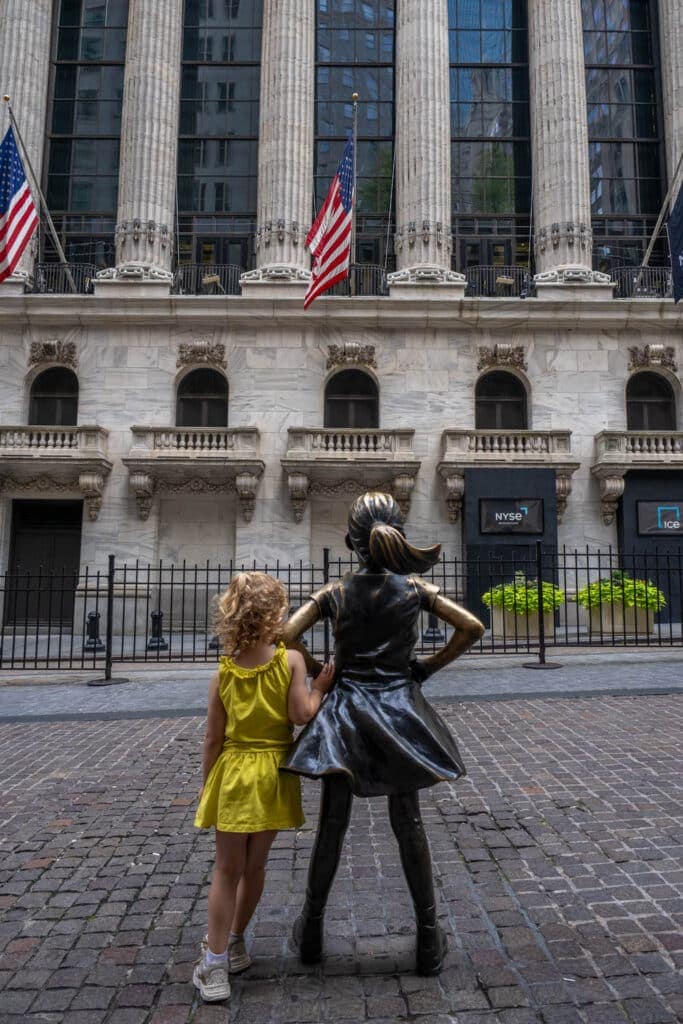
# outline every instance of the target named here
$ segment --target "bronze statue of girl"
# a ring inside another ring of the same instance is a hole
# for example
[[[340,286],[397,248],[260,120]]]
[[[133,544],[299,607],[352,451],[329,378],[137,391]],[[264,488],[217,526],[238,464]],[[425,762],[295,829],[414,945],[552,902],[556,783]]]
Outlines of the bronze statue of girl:
[[[438,561],[440,544],[422,551],[406,541],[398,507],[392,496],[372,492],[357,499],[350,509],[346,542],[359,558],[359,569],[317,591],[285,625],[284,641],[304,654],[309,671],[317,674],[321,668],[297,639],[320,618],[331,619],[335,641],[336,682],[318,714],[303,731],[281,769],[322,780],[320,819],[310,865],[304,908],[293,929],[303,963],[317,963],[322,957],[324,911],[341,853],[354,795],[368,797],[388,795],[391,826],[396,836],[417,919],[416,968],[420,974],[438,973],[446,953],[446,938],[437,921],[430,853],[420,814],[418,790],[465,774],[465,769],[450,730],[422,694],[420,683],[463,653],[483,634],[484,628],[476,618],[439,592],[438,587],[412,574],[426,571]],[[454,631],[446,646],[421,661],[412,658],[421,610],[428,610],[452,626]]]

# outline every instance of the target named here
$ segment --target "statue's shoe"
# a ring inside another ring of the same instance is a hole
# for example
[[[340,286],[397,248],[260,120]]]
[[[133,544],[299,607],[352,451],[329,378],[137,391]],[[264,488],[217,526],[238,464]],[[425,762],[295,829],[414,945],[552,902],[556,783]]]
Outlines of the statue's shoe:
[[[436,975],[441,971],[447,952],[447,940],[444,932],[439,925],[418,925],[417,936],[416,970],[419,975]]]
[[[300,959],[303,964],[317,964],[322,960],[323,952],[323,916],[301,915],[294,922],[292,933],[293,941],[298,950]]]

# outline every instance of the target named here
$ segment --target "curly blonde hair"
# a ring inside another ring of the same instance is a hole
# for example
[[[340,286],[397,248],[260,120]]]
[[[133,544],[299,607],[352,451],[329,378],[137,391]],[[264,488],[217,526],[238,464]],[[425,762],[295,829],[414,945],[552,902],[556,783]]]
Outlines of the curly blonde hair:
[[[289,607],[288,595],[283,585],[276,579],[262,572],[242,572],[237,575],[218,601],[215,620],[217,634],[224,652],[229,656],[253,646],[258,642],[273,643],[279,640]]]

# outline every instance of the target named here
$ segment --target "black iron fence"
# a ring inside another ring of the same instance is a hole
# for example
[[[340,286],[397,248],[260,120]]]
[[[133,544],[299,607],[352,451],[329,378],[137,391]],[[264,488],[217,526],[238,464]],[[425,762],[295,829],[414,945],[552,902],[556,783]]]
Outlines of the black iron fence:
[[[527,267],[510,265],[504,266],[484,266],[468,267],[465,272],[467,283],[466,295],[472,297],[530,297],[535,294],[532,275]]]
[[[644,267],[624,266],[611,269],[610,273],[616,285],[614,294],[616,298],[651,298],[660,299],[672,297],[672,274],[670,266],[650,266]]]
[[[72,669],[103,668],[108,675],[116,663],[207,662],[216,660],[220,652],[213,625],[214,602],[238,571],[258,568],[279,578],[287,589],[292,610],[300,606],[312,592],[354,568],[352,558],[330,559],[328,551],[320,564],[223,565],[121,564],[112,555],[105,570],[16,572],[5,574],[1,582],[0,669]],[[447,595],[479,614],[488,629],[472,653],[485,654],[534,653],[543,661],[548,648],[632,647],[639,648],[683,647],[683,551],[549,550],[539,545],[470,559],[442,559],[427,576]],[[452,629],[425,610],[421,618],[416,653],[426,655],[448,640]],[[317,623],[304,638],[309,650],[319,658],[329,655],[333,642],[329,623]]]
[[[51,262],[38,262],[34,265],[33,292],[43,294],[72,294],[71,282],[69,280],[69,272],[78,294],[91,294],[98,268],[95,264],[70,262],[66,264]]]

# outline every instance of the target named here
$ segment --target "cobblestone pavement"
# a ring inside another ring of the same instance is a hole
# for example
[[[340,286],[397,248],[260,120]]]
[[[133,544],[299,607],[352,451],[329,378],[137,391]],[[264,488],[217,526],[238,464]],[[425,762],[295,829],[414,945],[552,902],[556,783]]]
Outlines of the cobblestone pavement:
[[[291,1024],[295,1022],[463,1024],[660,1024],[682,1019],[681,968],[683,961],[683,894],[680,748],[682,708],[680,696],[607,697],[440,704],[458,737],[471,774],[455,786],[443,784],[423,794],[423,809],[435,860],[442,920],[452,939],[446,968],[438,979],[417,978],[411,971],[411,911],[383,800],[358,801],[327,918],[328,959],[324,969],[301,969],[286,940],[302,895],[316,818],[317,786],[305,785],[306,827],[280,835],[273,850],[265,895],[253,926],[254,967],[235,981],[230,1005],[200,1005],[189,980],[204,922],[212,837],[191,828],[203,722],[199,717],[0,724],[1,821],[0,896],[0,1019],[3,1024]]]

